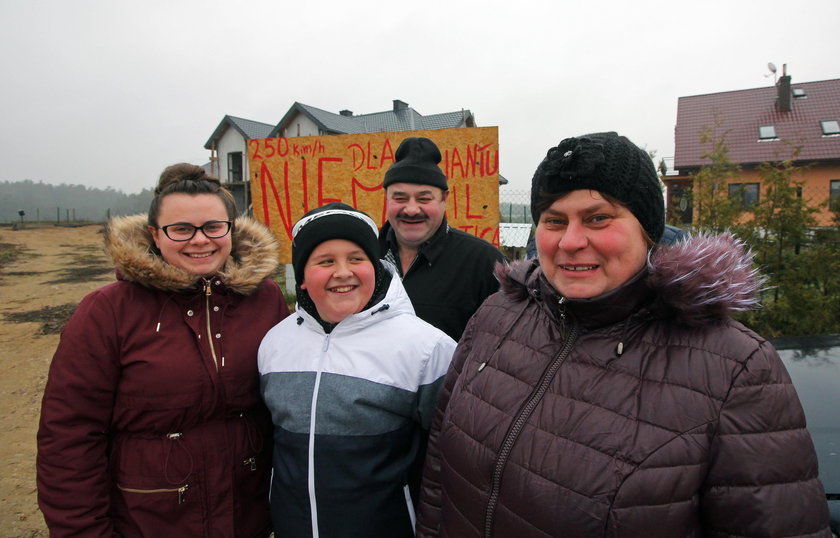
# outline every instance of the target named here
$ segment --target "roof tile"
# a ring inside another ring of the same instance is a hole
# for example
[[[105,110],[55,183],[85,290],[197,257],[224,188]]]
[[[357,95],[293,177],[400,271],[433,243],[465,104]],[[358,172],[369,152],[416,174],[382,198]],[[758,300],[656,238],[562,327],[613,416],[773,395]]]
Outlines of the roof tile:
[[[269,136],[273,136],[282,131],[286,122],[294,116],[293,112],[297,110],[307,115],[315,121],[323,131],[333,134],[352,134],[378,132],[390,132],[454,128],[465,126],[468,118],[472,118],[472,113],[468,110],[424,116],[410,107],[399,110],[393,110],[349,116],[328,112],[302,103],[295,103],[290,110],[273,129]]]
[[[805,97],[792,99],[792,111],[781,111],[776,108],[777,90],[776,86],[684,97],[678,99],[677,124],[675,128],[675,149],[674,168],[679,169],[692,169],[710,163],[702,157],[711,147],[700,143],[702,129],[714,127],[716,119],[721,122],[719,133],[724,134],[731,162],[743,164],[752,164],[791,158],[792,146],[801,146],[801,152],[797,160],[805,161],[840,159],[840,136],[823,136],[820,121],[840,119],[840,79],[823,81],[794,83],[790,87],[804,90]],[[777,140],[759,140],[758,130],[761,125],[775,125]]]
[[[266,138],[274,127],[273,125],[228,115],[226,114],[205,144],[205,149],[211,149],[213,142],[220,139],[229,126],[233,126],[243,137],[245,140]]]

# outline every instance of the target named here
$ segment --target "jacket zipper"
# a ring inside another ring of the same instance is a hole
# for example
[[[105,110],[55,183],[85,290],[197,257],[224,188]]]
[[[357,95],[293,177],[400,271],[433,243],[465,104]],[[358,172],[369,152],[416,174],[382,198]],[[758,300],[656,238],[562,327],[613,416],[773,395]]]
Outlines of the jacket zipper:
[[[403,484],[403,490],[408,514],[412,530],[416,528],[416,514],[414,508],[414,504],[411,495],[410,488],[408,484]]]
[[[133,488],[129,488],[118,485],[118,489],[125,492],[145,494],[166,493],[171,493],[178,492],[178,504],[183,504],[185,501],[185,496],[186,492],[189,488],[189,484],[176,488],[141,489]]]
[[[211,315],[210,302],[210,298],[212,294],[212,289],[210,280],[205,280],[205,295],[206,317],[206,325],[208,341],[212,357],[218,373],[219,369],[219,365],[216,354],[211,327],[210,319]]]
[[[315,459],[314,450],[317,407],[318,395],[322,374],[324,359],[328,350],[330,342],[330,334],[327,334],[322,347],[320,359],[317,366],[316,375],[310,406],[310,418],[307,457],[308,461],[307,482],[307,487],[310,504],[310,515],[312,534],[313,538],[319,538],[318,513],[315,485]]]
[[[493,521],[500,491],[501,477],[513,447],[522,429],[533,411],[546,393],[554,376],[571,351],[571,347],[577,336],[577,325],[573,324],[570,332],[563,346],[545,371],[535,390],[529,398],[510,427],[503,441],[496,460],[491,482],[491,491],[488,499],[485,517],[485,529],[484,534],[485,538],[491,538]]]

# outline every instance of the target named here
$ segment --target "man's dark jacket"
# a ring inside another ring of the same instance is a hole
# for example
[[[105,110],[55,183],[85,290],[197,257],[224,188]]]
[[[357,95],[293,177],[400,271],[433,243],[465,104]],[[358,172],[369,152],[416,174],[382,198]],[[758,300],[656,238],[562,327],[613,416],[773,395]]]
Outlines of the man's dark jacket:
[[[395,234],[389,223],[385,223],[380,232],[380,245],[382,249],[382,257],[396,266],[418,317],[443,331],[456,341],[460,339],[469,319],[487,297],[498,290],[499,284],[493,272],[495,262],[505,260],[504,256],[487,241],[457,229],[450,228],[445,219],[432,237],[420,247],[418,255],[406,273],[402,272]]]

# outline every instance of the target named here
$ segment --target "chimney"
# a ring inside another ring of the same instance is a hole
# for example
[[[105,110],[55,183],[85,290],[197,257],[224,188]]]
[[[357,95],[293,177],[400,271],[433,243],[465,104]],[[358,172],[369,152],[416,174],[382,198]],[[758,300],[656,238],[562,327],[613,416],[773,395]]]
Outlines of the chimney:
[[[353,115],[352,111],[348,110],[344,109],[346,110],[342,110],[338,113],[342,116],[348,117],[352,117]]]
[[[783,75],[779,80],[777,84],[777,101],[776,105],[778,110],[785,112],[791,111],[792,107],[792,100],[791,77],[786,74],[786,63],[783,66]]]
[[[402,110],[404,110],[408,108],[408,104],[400,100],[393,100],[393,111],[396,112]]]

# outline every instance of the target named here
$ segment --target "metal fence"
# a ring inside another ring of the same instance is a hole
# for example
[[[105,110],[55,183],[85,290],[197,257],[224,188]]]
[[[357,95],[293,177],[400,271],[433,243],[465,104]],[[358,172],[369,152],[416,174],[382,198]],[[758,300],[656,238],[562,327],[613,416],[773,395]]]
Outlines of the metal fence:
[[[811,185],[805,185],[799,194],[809,207],[817,209],[814,215],[816,222],[816,226],[835,226],[835,214],[831,211],[832,207],[840,209],[840,185],[836,186],[833,191],[829,186],[820,187]],[[530,190],[508,190],[501,186],[499,193],[500,223],[533,223],[530,211]],[[767,192],[759,192],[756,200],[749,200],[760,202]],[[732,196],[742,195],[742,192],[733,190]],[[669,209],[668,214],[674,215],[675,211]],[[749,214],[745,213],[745,220],[749,220]],[[665,200],[670,200],[667,191]],[[675,223],[681,225],[691,223]]]
[[[15,213],[4,214],[0,220],[0,225],[19,226],[29,224],[66,224],[99,223],[105,222],[113,216],[131,213],[116,211],[106,208],[101,211],[93,212],[86,210],[78,210],[74,208],[29,208],[25,210],[19,210]]]
[[[530,210],[530,190],[508,190],[504,187],[501,187],[499,193],[500,222],[507,223],[533,223]]]

